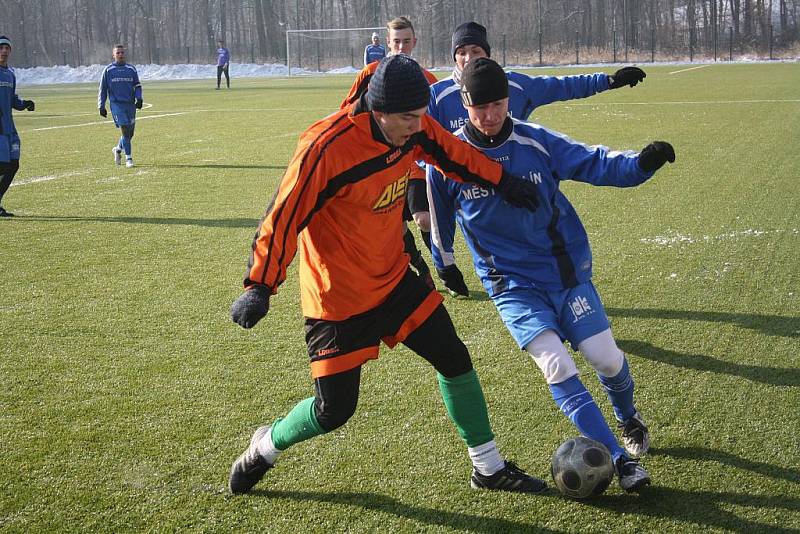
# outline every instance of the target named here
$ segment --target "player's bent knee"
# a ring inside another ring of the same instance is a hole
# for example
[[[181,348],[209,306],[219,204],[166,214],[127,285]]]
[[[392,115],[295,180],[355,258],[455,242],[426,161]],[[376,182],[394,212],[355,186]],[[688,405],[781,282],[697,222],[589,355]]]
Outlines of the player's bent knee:
[[[431,230],[431,218],[429,212],[418,212],[412,214],[413,219],[421,231],[430,232]]]
[[[617,346],[609,328],[583,341],[578,345],[578,349],[590,363],[597,373],[603,376],[610,377],[616,376],[622,368],[624,360],[624,354]]]
[[[574,376],[578,375],[578,370],[574,362],[559,336],[552,330],[545,330],[526,345],[525,349],[532,357],[543,374],[547,384],[557,384],[565,381]]]
[[[352,416],[355,412],[357,403],[357,396],[353,396],[352,400],[342,401],[334,403],[328,402],[315,404],[315,414],[318,424],[327,432],[332,431],[344,425]]]

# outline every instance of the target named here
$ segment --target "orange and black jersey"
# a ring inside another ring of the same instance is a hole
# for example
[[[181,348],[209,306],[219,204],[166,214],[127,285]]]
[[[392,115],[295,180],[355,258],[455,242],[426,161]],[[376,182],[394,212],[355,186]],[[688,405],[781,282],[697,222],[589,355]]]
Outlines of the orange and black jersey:
[[[367,92],[369,82],[372,76],[375,72],[380,62],[375,61],[365,66],[359,73],[356,78],[347,95],[340,105],[340,109],[344,109],[358,101],[363,94]],[[430,86],[439,80],[434,75],[427,70],[423,68],[423,72]]]
[[[278,187],[273,203],[268,210],[254,239],[244,285],[265,284],[275,292],[286,276],[286,269],[299,249],[301,260],[299,272],[303,314],[310,318],[339,321],[372,309],[384,301],[406,272],[409,259],[403,251],[403,211],[410,168],[417,159],[436,165],[446,176],[492,188],[503,176],[502,166],[468,144],[457,139],[426,114],[422,119],[422,130],[412,136],[403,147],[393,147],[386,142],[371,113],[361,110],[363,100],[356,105],[320,120],[302,134],[296,151]]]

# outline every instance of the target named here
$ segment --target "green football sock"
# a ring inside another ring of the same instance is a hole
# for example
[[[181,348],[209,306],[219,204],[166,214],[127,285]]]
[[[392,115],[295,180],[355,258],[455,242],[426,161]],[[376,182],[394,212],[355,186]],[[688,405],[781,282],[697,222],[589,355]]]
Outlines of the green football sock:
[[[476,372],[473,368],[468,372],[453,378],[447,378],[438,373],[438,378],[441,394],[448,412],[460,435],[469,447],[475,447],[486,443],[494,439],[489,420],[487,406]]]
[[[319,425],[314,412],[314,406],[315,398],[311,397],[301,401],[287,414],[285,418],[277,419],[272,426],[272,440],[275,447],[282,451],[293,445],[325,433],[325,430]]]

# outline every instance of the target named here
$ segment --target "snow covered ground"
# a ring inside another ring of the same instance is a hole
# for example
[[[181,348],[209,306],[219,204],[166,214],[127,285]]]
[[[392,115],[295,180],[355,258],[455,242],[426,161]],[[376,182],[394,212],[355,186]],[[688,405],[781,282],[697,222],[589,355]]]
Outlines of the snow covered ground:
[[[15,68],[18,86],[51,84],[94,83],[98,82],[105,65],[96,65],[75,67],[65,66],[25,68]],[[149,64],[136,66],[141,80],[216,79],[216,66],[209,64],[186,64],[164,65]],[[230,69],[232,78],[267,77],[286,76],[290,73],[284,64],[266,64],[232,63]],[[359,70],[348,66],[321,73],[304,69],[292,68],[292,75],[349,74],[355,74]],[[701,65],[714,64],[725,65],[731,62],[696,61],[692,63],[684,62],[661,62],[657,65]],[[558,65],[559,68],[571,67],[582,68],[613,68],[623,64],[603,64]],[[746,63],[771,62],[753,59],[745,59],[733,63]],[[428,70],[450,70],[452,66],[447,66]],[[532,66],[508,66],[515,69],[530,68]],[[797,62],[796,59],[786,61]]]

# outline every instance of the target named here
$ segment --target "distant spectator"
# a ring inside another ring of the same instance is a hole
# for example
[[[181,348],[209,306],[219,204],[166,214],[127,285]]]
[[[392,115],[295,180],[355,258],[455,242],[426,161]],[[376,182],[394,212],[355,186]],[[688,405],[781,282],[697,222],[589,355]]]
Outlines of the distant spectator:
[[[217,40],[218,47],[217,52],[218,57],[217,60],[217,85],[216,89],[219,90],[221,82],[221,77],[224,72],[227,88],[230,89],[229,67],[230,59],[230,54],[228,49],[224,45],[224,40]]]
[[[19,111],[25,110],[34,111],[35,105],[32,100],[20,100],[16,93],[16,80],[14,72],[7,64],[11,53],[11,40],[5,36],[0,36],[0,201],[10,186],[19,168],[20,150],[20,139],[15,128],[12,115],[12,108]],[[0,217],[10,217],[14,215],[0,206]]]
[[[365,66],[373,62],[379,61],[386,56],[386,50],[379,42],[380,38],[377,32],[373,32],[372,37],[372,43],[365,48],[364,57],[364,64]]]

